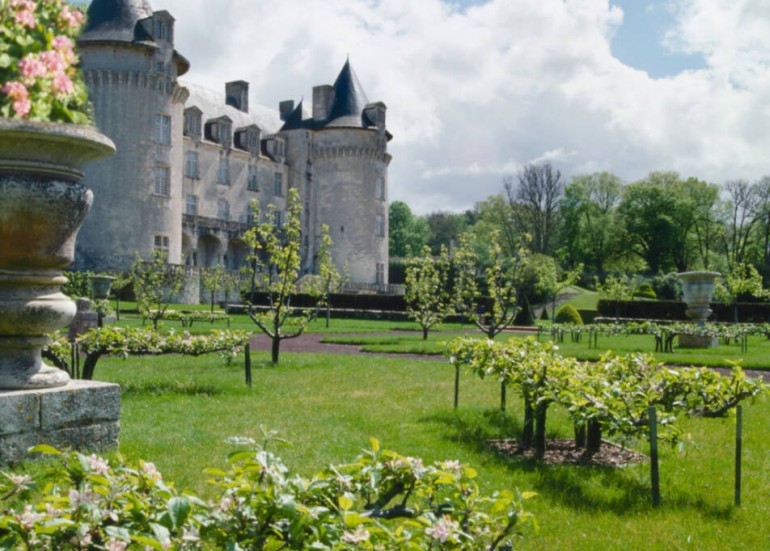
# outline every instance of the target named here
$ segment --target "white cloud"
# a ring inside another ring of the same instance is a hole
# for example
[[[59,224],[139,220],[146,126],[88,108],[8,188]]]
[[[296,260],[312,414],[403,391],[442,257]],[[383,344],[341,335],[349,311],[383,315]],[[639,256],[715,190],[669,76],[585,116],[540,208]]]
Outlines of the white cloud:
[[[177,48],[193,63],[188,79],[216,88],[235,78],[251,81],[252,101],[275,108],[282,99],[310,99],[312,86],[332,82],[348,55],[370,99],[388,104],[388,125],[395,138],[391,143],[390,200],[406,200],[416,212],[466,208],[501,189],[501,179],[532,160],[548,159],[566,175],[606,169],[630,181],[654,170],[672,169],[715,182],[741,177],[752,179],[769,173],[770,79],[767,62],[770,55],[769,0],[680,0],[674,7],[676,26],[667,37],[668,46],[683,52],[704,54],[708,68],[654,80],[645,73],[624,65],[611,56],[610,41],[625,15],[606,0],[491,0],[466,9],[435,0],[289,0],[268,3],[245,0],[150,0],[155,9],[167,9],[177,18]]]

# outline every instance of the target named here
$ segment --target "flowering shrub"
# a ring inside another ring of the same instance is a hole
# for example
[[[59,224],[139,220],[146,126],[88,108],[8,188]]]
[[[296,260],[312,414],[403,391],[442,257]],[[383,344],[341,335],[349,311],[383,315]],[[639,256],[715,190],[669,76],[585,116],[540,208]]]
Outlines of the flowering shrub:
[[[76,66],[78,59],[74,49],[74,42],[84,21],[84,13],[72,7],[63,0],[0,0],[0,117],[60,122],[89,123],[87,90]]]
[[[32,451],[58,455],[61,461],[48,478],[54,480],[39,488],[27,475],[0,475],[0,500],[17,495],[21,507],[0,512],[0,548],[51,549],[310,549],[509,549],[531,519],[520,503],[529,495],[516,495],[508,491],[483,496],[474,481],[474,470],[454,460],[425,465],[420,459],[380,449],[379,443],[372,438],[372,447],[351,464],[331,466],[308,480],[290,472],[277,456],[262,447],[230,454],[228,471],[213,469],[206,471],[220,491],[215,501],[207,503],[190,493],[179,494],[172,484],[166,482],[152,463],[140,461],[139,467],[110,463],[100,456],[76,453],[66,456],[48,446],[38,446]]]

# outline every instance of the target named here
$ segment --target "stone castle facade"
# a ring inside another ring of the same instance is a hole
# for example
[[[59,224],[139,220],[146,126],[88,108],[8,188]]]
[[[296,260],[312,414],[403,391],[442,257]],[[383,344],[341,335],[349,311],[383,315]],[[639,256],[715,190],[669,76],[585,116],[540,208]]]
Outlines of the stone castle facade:
[[[241,237],[254,221],[250,203],[256,198],[262,209],[272,203],[277,209],[273,224],[282,225],[289,188],[298,190],[303,208],[301,252],[303,273],[315,273],[322,225],[328,225],[334,245],[333,256],[339,269],[346,270],[352,283],[375,285],[387,284],[388,244],[387,171],[389,160],[385,104],[369,102],[348,60],[333,85],[315,86],[311,112],[306,114],[303,102],[283,101],[277,110],[250,104],[247,81],[228,82],[218,93],[178,79],[189,71],[190,63],[174,49],[174,18],[166,11],[154,12],[146,0],[93,0],[88,10],[88,23],[79,41],[81,64],[93,104],[97,127],[116,142],[116,156],[90,165],[84,182],[94,191],[94,204],[79,233],[74,267],[99,271],[127,270],[138,254],[147,259],[155,248],[167,251],[170,263],[190,266],[240,268],[248,251]]]

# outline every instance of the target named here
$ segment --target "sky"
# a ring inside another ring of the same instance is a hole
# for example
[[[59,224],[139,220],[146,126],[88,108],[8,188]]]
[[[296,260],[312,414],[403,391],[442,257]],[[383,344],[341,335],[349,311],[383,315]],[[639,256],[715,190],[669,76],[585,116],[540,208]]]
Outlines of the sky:
[[[770,0],[149,0],[154,10],[166,9],[176,18],[175,46],[193,65],[185,80],[221,90],[227,80],[248,80],[252,102],[276,109],[281,100],[312,100],[313,85],[332,84],[348,57],[370,101],[383,101],[387,106],[387,123],[390,133],[389,201],[405,200],[415,213],[464,210],[502,190],[503,177],[516,176],[525,164],[547,161],[561,171],[563,178],[606,170],[631,183],[656,170],[670,170],[715,183],[741,178],[752,181],[770,174]]]

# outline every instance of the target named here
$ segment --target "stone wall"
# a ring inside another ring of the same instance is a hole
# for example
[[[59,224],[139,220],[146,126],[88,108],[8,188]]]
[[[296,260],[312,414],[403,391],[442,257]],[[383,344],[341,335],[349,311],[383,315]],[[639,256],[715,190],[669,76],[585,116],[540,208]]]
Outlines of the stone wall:
[[[120,389],[118,385],[92,381],[75,380],[63,387],[35,390],[0,391],[0,464],[14,463],[28,458],[27,449],[39,444],[48,444],[60,449],[75,449],[85,451],[100,451],[117,446],[120,426]]]

